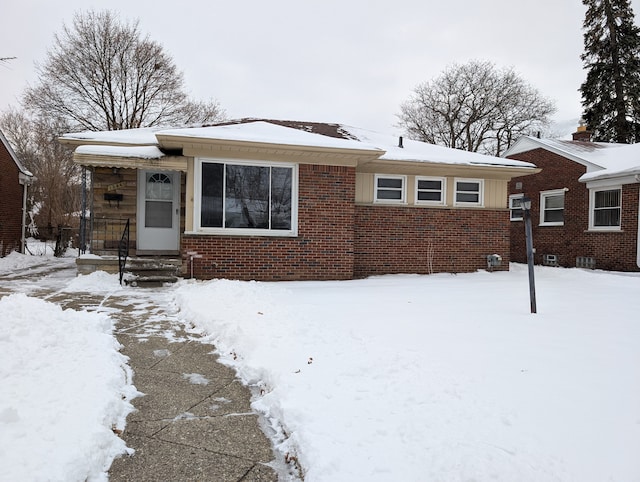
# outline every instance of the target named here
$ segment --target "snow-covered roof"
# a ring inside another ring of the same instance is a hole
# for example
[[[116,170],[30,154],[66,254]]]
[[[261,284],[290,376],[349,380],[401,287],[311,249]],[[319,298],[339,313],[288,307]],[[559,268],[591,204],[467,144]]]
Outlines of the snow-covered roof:
[[[34,175],[29,171],[27,170],[18,158],[15,152],[4,135],[0,129],[0,141],[5,147],[10,156],[15,163],[19,170],[21,174],[28,177],[32,177]]]
[[[101,132],[88,132],[65,134],[60,140],[75,144],[85,141],[94,148],[80,145],[75,152],[82,154],[92,154],[104,156],[158,158],[160,151],[149,152],[138,150],[138,146],[156,146],[161,150],[170,137],[173,143],[176,138],[255,143],[325,149],[358,150],[379,155],[378,160],[494,167],[505,167],[530,169],[535,168],[534,164],[518,160],[502,158],[405,139],[401,148],[398,137],[340,124],[254,119],[242,119],[212,126],[175,128],[151,128]],[[108,143],[121,147],[118,149],[106,149]]]
[[[79,154],[99,156],[120,157],[127,158],[150,159],[158,159],[164,157],[165,155],[157,146],[119,146],[97,145],[85,145],[77,148],[75,153]]]
[[[594,161],[605,167],[601,170],[588,172],[579,179],[585,182],[599,180],[632,176],[640,174],[640,144],[621,145],[614,149],[609,149],[599,153],[594,157]]]
[[[112,144],[135,145],[157,145],[158,143],[155,133],[163,129],[158,127],[151,127],[147,128],[143,128],[108,131],[87,131],[75,133],[68,133],[61,136],[60,141],[71,141],[75,143],[79,141],[86,141],[90,144]]]
[[[520,139],[509,149],[505,152],[504,156],[511,156],[538,148],[543,148],[579,163],[587,166],[587,172],[579,179],[584,182],[621,177],[631,175],[640,174],[640,144],[601,143],[597,142],[574,141],[553,139],[541,139],[527,136]]]
[[[351,139],[332,137],[290,127],[283,126],[264,121],[256,121],[247,123],[233,124],[193,128],[185,128],[164,130],[155,133],[159,136],[186,137],[213,140],[222,140],[261,143],[307,147],[345,149],[368,150],[379,150],[377,146]]]
[[[400,147],[398,137],[358,128],[342,125],[342,129],[362,142],[373,145],[386,152],[379,158],[385,160],[441,163],[446,164],[456,164],[480,166],[500,166],[534,168],[535,166],[528,162],[496,157],[463,150],[450,148],[423,142],[406,139],[401,140],[404,147]]]

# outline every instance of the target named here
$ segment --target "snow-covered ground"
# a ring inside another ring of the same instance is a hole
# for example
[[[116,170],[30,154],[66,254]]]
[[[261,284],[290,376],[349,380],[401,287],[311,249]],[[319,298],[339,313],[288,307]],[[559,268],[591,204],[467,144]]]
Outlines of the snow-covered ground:
[[[224,359],[245,382],[263,388],[253,403],[274,424],[276,445],[304,468],[306,481],[489,481],[640,481],[640,275],[536,267],[538,314],[530,315],[526,266],[512,265],[510,272],[423,276],[401,275],[337,282],[261,283],[218,280],[207,282],[184,281],[164,291],[171,293],[183,319],[209,335]],[[111,320],[104,314],[61,310],[53,304],[27,296],[33,285],[11,282],[14,289],[25,292],[0,299],[0,480],[94,480],[106,477],[104,464],[126,449],[110,428],[121,428],[130,405],[121,398],[135,395],[112,333]],[[137,296],[133,288],[119,289],[116,275],[94,274],[77,278],[55,279],[56,290],[103,293],[118,289],[118,296]],[[43,259],[13,255],[0,259],[0,278],[20,270],[38,271]]]
[[[536,266],[538,314],[529,314],[527,267],[513,264],[511,272],[421,276],[388,276],[341,282],[258,283],[219,280],[203,283],[183,282],[174,295],[184,317],[209,334],[228,364],[234,366],[245,382],[261,384],[264,394],[253,403],[289,435],[278,442],[281,449],[297,459],[305,472],[305,481],[491,481],[640,481],[640,276]]]
[[[112,320],[104,314],[65,310],[49,302],[18,293],[5,296],[0,302],[0,481],[64,481],[107,480],[106,472],[115,457],[128,451],[123,441],[113,431],[124,429],[126,416],[133,409],[128,400],[136,395],[126,358],[118,352],[119,345],[112,334]],[[6,277],[20,270],[36,273],[48,264],[57,266],[60,261],[38,256],[24,256],[14,253],[0,260],[0,276]]]

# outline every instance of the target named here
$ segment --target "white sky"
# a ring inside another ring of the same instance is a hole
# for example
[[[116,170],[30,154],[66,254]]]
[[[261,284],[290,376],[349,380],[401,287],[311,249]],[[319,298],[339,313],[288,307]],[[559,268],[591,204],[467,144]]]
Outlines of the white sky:
[[[585,8],[579,0],[539,0],[533,3],[508,0],[429,2],[422,0],[339,0],[304,2],[293,0],[255,0],[235,1],[186,0],[180,3],[157,0],[70,0],[63,2],[24,0],[4,3],[2,9],[3,27],[0,31],[0,57],[18,57],[0,68],[0,111],[15,104],[26,86],[36,81],[34,62],[43,61],[55,33],[60,31],[63,22],[70,24],[75,10],[91,8],[98,10],[110,8],[128,20],[140,19],[141,31],[162,44],[184,74],[189,93],[196,99],[217,99],[231,117],[259,117],[343,123],[393,134],[400,133],[394,126],[399,107],[418,83],[436,78],[448,64],[476,59],[493,61],[498,67],[512,67],[540,92],[556,101],[558,111],[554,119],[560,122],[579,118],[581,113],[579,87],[585,76],[579,56],[583,52],[582,25]],[[640,12],[640,0],[631,0],[635,13]]]

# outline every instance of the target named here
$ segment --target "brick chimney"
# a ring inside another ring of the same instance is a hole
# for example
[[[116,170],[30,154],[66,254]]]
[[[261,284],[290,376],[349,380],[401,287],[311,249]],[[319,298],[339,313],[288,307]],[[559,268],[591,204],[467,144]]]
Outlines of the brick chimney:
[[[587,130],[587,126],[585,125],[583,120],[581,119],[578,127],[576,132],[572,133],[572,137],[574,141],[590,142],[592,133],[591,131]]]

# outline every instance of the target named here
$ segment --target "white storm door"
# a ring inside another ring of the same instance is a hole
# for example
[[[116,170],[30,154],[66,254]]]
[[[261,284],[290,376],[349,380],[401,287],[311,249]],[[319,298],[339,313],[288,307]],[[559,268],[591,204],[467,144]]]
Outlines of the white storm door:
[[[179,241],[180,183],[180,173],[164,171],[139,171],[138,178],[138,205],[137,228],[137,250],[174,251],[179,250]]]

